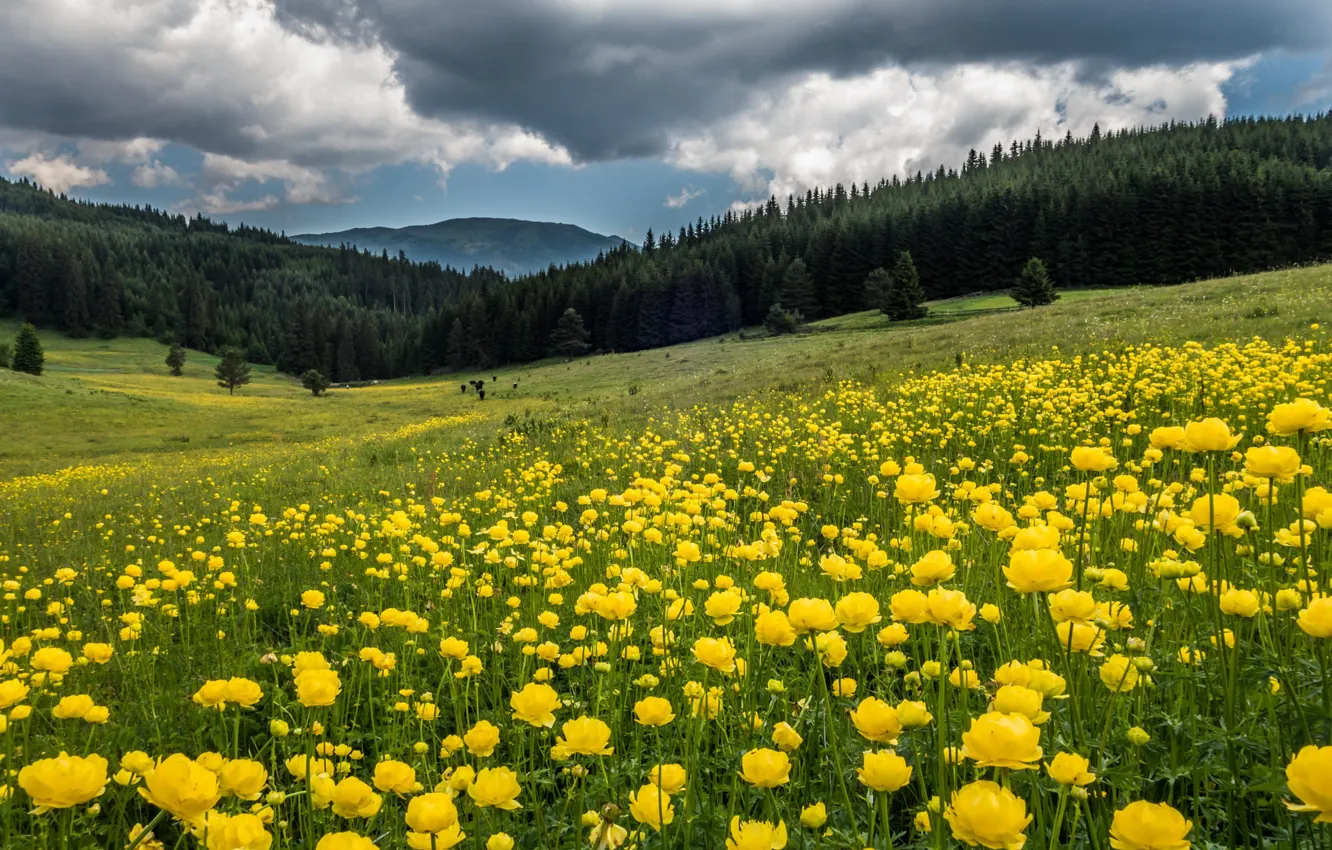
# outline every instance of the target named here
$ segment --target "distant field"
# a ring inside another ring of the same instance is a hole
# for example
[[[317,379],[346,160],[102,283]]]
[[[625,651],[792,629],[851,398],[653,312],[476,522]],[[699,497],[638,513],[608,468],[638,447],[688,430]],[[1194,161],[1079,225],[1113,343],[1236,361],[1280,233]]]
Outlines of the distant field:
[[[313,397],[294,379],[264,367],[253,367],[253,382],[230,397],[211,378],[217,358],[191,351],[183,377],[171,377],[163,362],[167,348],[149,339],[77,340],[43,332],[48,371],[40,378],[0,370],[0,477],[51,471],[75,464],[150,453],[315,440],[333,436],[379,433],[433,417],[479,412],[483,423],[559,409],[597,415],[613,404],[621,415],[733,397],[756,389],[812,380],[889,379],[909,371],[948,366],[962,355],[973,361],[1007,359],[1059,346],[1237,340],[1256,335],[1282,339],[1332,315],[1332,265],[1168,287],[1067,291],[1053,307],[1015,312],[1007,295],[982,295],[931,303],[932,319],[895,325],[873,311],[813,323],[811,334],[741,340],[737,334],[663,349],[499,368],[483,372],[399,380]],[[458,385],[477,376],[490,383],[484,403]],[[0,339],[12,339],[18,323],[0,320]]]

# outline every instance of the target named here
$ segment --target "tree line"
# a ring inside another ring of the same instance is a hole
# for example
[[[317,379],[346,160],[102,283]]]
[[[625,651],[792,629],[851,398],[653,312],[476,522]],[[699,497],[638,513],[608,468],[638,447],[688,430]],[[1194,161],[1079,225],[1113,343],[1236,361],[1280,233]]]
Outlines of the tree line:
[[[931,299],[1010,288],[1032,258],[1041,260],[1052,287],[1167,284],[1332,258],[1332,115],[1213,120],[1055,139],[1038,136],[972,153],[959,165],[864,184],[818,189],[696,222],[596,258],[512,280],[489,268],[463,271],[358,251],[300,246],[271,231],[222,224],[144,208],[78,203],[23,182],[0,182],[0,311],[73,334],[142,334],[209,351],[238,347],[248,359],[298,375],[314,369],[338,382],[528,360],[570,351],[566,311],[578,314],[580,348],[627,351],[683,342],[762,323],[775,306],[811,320],[881,306],[877,293],[904,252],[912,257],[921,295]]]

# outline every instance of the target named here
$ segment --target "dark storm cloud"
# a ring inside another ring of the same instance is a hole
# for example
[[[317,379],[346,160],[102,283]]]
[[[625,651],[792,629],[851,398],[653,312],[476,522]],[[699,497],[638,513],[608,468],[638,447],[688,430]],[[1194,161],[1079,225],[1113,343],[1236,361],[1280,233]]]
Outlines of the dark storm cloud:
[[[1332,43],[1332,3],[1324,0],[908,0],[901,2],[742,3],[731,0],[654,5],[634,2],[585,3],[551,0],[497,0],[458,2],[431,0],[275,0],[285,25],[322,37],[355,40],[378,38],[398,53],[397,70],[413,107],[424,114],[447,118],[480,116],[529,128],[591,160],[660,152],[670,132],[695,128],[737,109],[754,95],[813,70],[848,76],[888,63],[928,66],[969,62],[1077,63],[1091,79],[1118,68],[1234,59],[1273,49],[1318,49]]]

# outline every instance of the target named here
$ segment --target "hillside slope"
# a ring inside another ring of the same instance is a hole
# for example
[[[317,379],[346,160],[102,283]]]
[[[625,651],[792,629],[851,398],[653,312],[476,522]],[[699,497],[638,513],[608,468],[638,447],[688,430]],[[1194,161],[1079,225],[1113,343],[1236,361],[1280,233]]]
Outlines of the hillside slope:
[[[477,217],[446,220],[432,224],[393,228],[382,227],[360,228],[330,233],[295,235],[292,239],[303,244],[334,247],[344,244],[377,254],[387,250],[392,257],[401,252],[415,262],[435,262],[465,271],[475,266],[489,266],[513,276],[542,270],[552,266],[595,259],[599,253],[618,247],[624,240],[614,236],[602,236],[571,224]]]

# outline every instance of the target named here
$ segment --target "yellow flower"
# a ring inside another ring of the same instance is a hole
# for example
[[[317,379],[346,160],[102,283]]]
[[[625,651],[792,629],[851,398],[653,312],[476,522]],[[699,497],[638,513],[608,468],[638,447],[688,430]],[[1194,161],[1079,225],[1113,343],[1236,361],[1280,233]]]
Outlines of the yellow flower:
[[[557,745],[572,753],[587,755],[613,755],[613,748],[608,746],[611,733],[610,727],[601,720],[585,716],[581,716],[573,720],[564,723],[561,728],[562,736],[557,738]]]
[[[39,814],[51,809],[62,809],[86,803],[100,795],[108,782],[107,761],[96,753],[84,757],[71,756],[62,751],[57,757],[37,760],[19,770],[17,781],[19,786],[30,796]]]
[[[963,591],[936,588],[931,589],[927,597],[929,612],[929,622],[961,631],[973,630],[975,626],[973,621],[977,611],[976,606],[968,600]]]
[[[66,651],[56,647],[42,647],[32,654],[30,664],[33,670],[61,674],[67,673],[73,664],[73,657]]]
[[[1149,442],[1152,447],[1158,449],[1185,449],[1186,445],[1185,431],[1183,427],[1177,426],[1164,426],[1154,429],[1149,436]]]
[[[1220,608],[1223,613],[1250,618],[1254,616],[1259,612],[1261,605],[1258,595],[1254,591],[1236,588],[1229,588],[1220,595],[1218,602]]]
[[[407,824],[411,830],[421,833],[439,833],[458,823],[458,815],[456,807],[452,799],[448,794],[433,792],[414,797],[409,801],[405,818]]]
[[[22,701],[27,697],[30,689],[25,683],[17,679],[0,680],[0,710],[5,710]]]
[[[216,774],[182,754],[176,754],[158,762],[154,769],[145,775],[145,787],[139,788],[139,793],[150,802],[182,821],[195,822],[221,799],[221,792]]]
[[[649,773],[649,781],[660,788],[668,795],[673,795],[684,789],[687,781],[687,774],[685,768],[677,763],[662,765],[655,765]]]
[[[996,850],[1020,850],[1027,840],[1024,831],[1033,818],[1026,814],[1025,802],[1010,791],[991,781],[977,781],[964,786],[954,793],[944,815],[954,837],[970,846],[982,846]]]
[[[774,726],[772,736],[774,742],[780,750],[787,752],[794,751],[803,743],[803,739],[795,729],[787,722],[781,721]]]
[[[705,601],[704,612],[719,626],[729,625],[733,620],[742,603],[742,599],[738,593],[727,591],[716,591]]]
[[[1192,822],[1184,818],[1180,812],[1165,803],[1155,804],[1144,801],[1137,801],[1115,812],[1110,829],[1110,846],[1115,850],[1188,850],[1190,843],[1186,837],[1192,826]]]
[[[928,597],[920,591],[908,589],[893,594],[889,601],[892,620],[914,624],[921,624],[929,621],[929,606]]]
[[[671,804],[669,795],[662,791],[655,785],[645,784],[635,793],[630,793],[630,814],[638,822],[649,826],[659,832],[663,825],[668,825],[674,821],[674,810]]]
[[[904,700],[896,706],[898,719],[904,728],[918,728],[926,726],[933,720],[933,716],[927,707],[926,703],[922,701]]]
[[[382,804],[382,799],[370,785],[355,777],[345,777],[335,785],[330,796],[333,812],[342,818],[371,818],[378,812]]]
[[[264,820],[256,814],[244,813],[230,816],[216,812],[211,812],[207,815],[206,844],[207,850],[267,850],[272,845],[273,837],[268,831]]]
[[[879,602],[870,593],[860,592],[852,592],[840,599],[835,606],[834,611],[838,622],[848,633],[860,633],[873,624],[881,621]]]
[[[1213,417],[1187,423],[1184,427],[1184,449],[1193,452],[1228,451],[1239,442],[1240,437],[1232,434],[1227,424],[1222,420]]]
[[[336,671],[330,670],[310,669],[297,676],[295,680],[298,700],[306,707],[324,707],[333,705],[341,689],[340,677]]]
[[[902,731],[902,725],[899,720],[896,709],[892,706],[874,697],[868,697],[860,702],[850,714],[853,724],[862,737],[875,742],[895,744]]]
[[[1268,415],[1266,427],[1269,433],[1280,436],[1289,436],[1299,432],[1315,432],[1325,430],[1332,427],[1332,410],[1324,408],[1315,401],[1308,398],[1297,398],[1295,401],[1276,405]]]
[[[735,658],[736,652],[735,648],[727,638],[715,638],[705,637],[697,640],[693,647],[693,654],[696,659],[707,666],[724,673],[729,673],[735,670],[736,666]]]
[[[1089,772],[1089,763],[1087,759],[1077,754],[1060,752],[1056,755],[1047,766],[1047,771],[1053,780],[1062,785],[1077,786],[1081,787],[1096,781],[1096,774]]]
[[[410,765],[394,760],[386,760],[376,763],[373,776],[373,783],[378,790],[402,796],[409,794],[416,788],[416,777],[414,769]]]
[[[310,589],[305,591],[301,595],[301,603],[303,607],[314,610],[322,607],[326,598],[323,593],[317,590]]]
[[[208,680],[193,695],[192,700],[197,704],[205,707],[221,709],[225,708],[227,697],[227,680]]]
[[[891,751],[875,752],[865,751],[862,758],[862,767],[857,769],[857,774],[861,783],[878,792],[894,792],[905,786],[911,779],[913,768],[907,764],[905,760]]]
[[[480,770],[467,789],[467,794],[478,807],[493,807],[505,810],[515,810],[523,807],[515,800],[521,790],[516,773],[505,766]]]
[[[1254,477],[1272,479],[1284,482],[1292,481],[1301,468],[1301,459],[1296,451],[1286,446],[1264,445],[1249,448],[1245,455],[1245,472]]]
[[[972,720],[970,727],[962,736],[962,756],[976,761],[978,767],[1002,767],[1014,769],[1035,769],[1043,753],[1039,743],[1040,731],[1025,715],[990,712]]]
[[[234,796],[243,800],[257,800],[268,780],[267,771],[261,763],[247,759],[235,759],[226,762],[218,773],[220,791],[223,795]]]
[[[911,567],[912,583],[918,586],[928,587],[951,579],[955,573],[955,566],[947,552],[940,550],[932,550],[928,552]]]
[[[82,718],[95,707],[92,697],[88,695],[73,695],[62,697],[52,712],[53,716],[59,719],[78,719]]]
[[[1105,632],[1095,625],[1073,621],[1067,621],[1057,624],[1056,631],[1060,647],[1072,652],[1086,652],[1097,658],[1102,654],[1100,650],[1105,640]]]
[[[487,757],[493,754],[495,748],[500,741],[500,730],[488,720],[480,720],[463,736],[468,752],[477,757]]]
[[[800,819],[802,824],[807,827],[813,829],[817,829],[823,826],[827,821],[827,815],[826,804],[819,802],[804,807],[801,812]]]
[[[1137,687],[1140,681],[1140,675],[1137,668],[1129,658],[1120,654],[1115,654],[1108,658],[1099,669],[1099,675],[1104,685],[1112,692],[1128,692]]]
[[[82,649],[84,657],[97,664],[105,664],[109,662],[113,655],[113,649],[111,645],[104,643],[85,643]]]
[[[933,476],[926,474],[908,474],[897,477],[894,489],[894,496],[901,503],[907,505],[921,504],[931,501],[939,495]]]
[[[1078,446],[1073,449],[1070,455],[1070,462],[1078,471],[1100,473],[1118,467],[1118,461],[1102,447]]]
[[[739,773],[740,778],[751,785],[762,788],[773,788],[788,783],[791,765],[790,760],[786,753],[764,748],[760,748],[745,753],[742,757],[742,769]]]
[[[327,834],[320,838],[316,845],[314,850],[379,850],[373,840],[353,832],[340,832]]]
[[[660,697],[648,696],[634,704],[634,711],[636,722],[641,725],[659,727],[669,724],[676,716],[669,700]]]
[[[528,683],[523,689],[511,695],[510,704],[514,711],[512,717],[535,726],[549,728],[553,726],[555,718],[553,712],[562,706],[556,691],[548,685],[537,683]]]
[[[485,846],[486,850],[513,850],[515,843],[512,837],[505,833],[502,832],[493,834],[488,838]]]
[[[256,682],[246,678],[234,677],[226,681],[225,690],[225,701],[233,702],[243,707],[252,707],[262,699],[263,692],[261,686]]]
[[[732,818],[726,844],[726,850],[783,850],[787,843],[787,832],[784,822],[779,821],[776,826],[767,821],[742,821],[738,815]]]
[[[1287,782],[1291,791],[1302,802],[1298,803],[1286,802],[1287,809],[1300,812],[1318,812],[1315,823],[1332,823],[1332,746],[1318,747],[1310,745],[1302,748],[1294,757],[1286,769]]]
[[[1312,637],[1323,639],[1332,638],[1332,597],[1321,597],[1310,602],[1306,608],[1299,611],[1297,623],[1299,628]]]
[[[836,628],[838,624],[833,605],[825,599],[801,598],[791,602],[788,608],[787,618],[797,634],[804,634],[815,631],[830,631]]]
[[[1050,717],[1049,713],[1042,710],[1044,695],[1028,687],[1019,685],[1002,685],[995,694],[991,707],[991,711],[1007,714],[1021,714],[1037,725],[1044,723]]]
[[[1073,563],[1055,549],[1027,549],[1010,552],[1008,565],[1003,568],[1008,586],[1020,593],[1045,592],[1059,591],[1072,585]]]
[[[790,646],[794,644],[796,637],[796,632],[786,614],[777,610],[771,610],[759,614],[755,619],[755,638],[760,644],[768,646]]]

